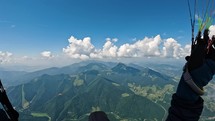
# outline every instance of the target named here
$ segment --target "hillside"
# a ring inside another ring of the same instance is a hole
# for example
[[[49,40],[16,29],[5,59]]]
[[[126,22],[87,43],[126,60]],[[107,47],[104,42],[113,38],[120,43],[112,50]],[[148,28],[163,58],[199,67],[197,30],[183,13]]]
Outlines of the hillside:
[[[133,121],[139,121],[148,120],[153,121],[165,119],[170,102],[172,94],[175,90],[177,83],[174,78],[167,76],[149,68],[136,68],[133,66],[128,66],[122,63],[117,64],[111,68],[104,64],[100,63],[91,63],[84,65],[75,68],[76,72],[68,74],[68,73],[63,74],[60,72],[53,75],[44,74],[35,78],[28,82],[20,85],[8,88],[7,92],[12,103],[20,113],[20,121],[47,121],[51,120],[64,121],[72,120],[77,121],[86,121],[90,113],[97,110],[101,110],[106,112],[111,121],[118,121],[122,120]],[[211,103],[207,105],[203,117],[205,120],[209,116],[211,117],[215,112]],[[214,85],[210,85],[210,90],[214,89]]]

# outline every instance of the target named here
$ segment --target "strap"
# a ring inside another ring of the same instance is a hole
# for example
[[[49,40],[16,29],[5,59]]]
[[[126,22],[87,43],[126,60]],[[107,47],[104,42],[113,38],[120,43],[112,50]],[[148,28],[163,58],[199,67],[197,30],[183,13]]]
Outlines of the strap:
[[[203,95],[204,94],[204,90],[199,88],[192,79],[192,78],[188,70],[187,65],[185,65],[185,69],[186,69],[184,73],[183,72],[183,77],[185,81],[193,91],[197,93],[199,95]]]
[[[199,95],[204,95],[204,89],[200,89],[195,83],[192,79],[188,80],[185,80],[185,82],[189,85],[191,89]]]

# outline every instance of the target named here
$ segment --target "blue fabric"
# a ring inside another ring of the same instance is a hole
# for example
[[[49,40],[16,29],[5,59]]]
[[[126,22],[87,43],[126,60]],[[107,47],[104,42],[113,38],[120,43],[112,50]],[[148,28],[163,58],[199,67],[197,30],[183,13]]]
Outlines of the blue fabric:
[[[209,83],[210,80],[212,80],[213,76],[215,73],[215,63],[214,61],[210,59],[206,59],[203,65],[200,67],[194,70],[190,71],[190,73],[194,82],[195,82],[198,87],[202,88]],[[176,93],[176,95],[184,99],[184,100],[191,101],[197,101],[199,99],[199,95],[194,92],[186,83],[183,77],[183,74],[182,76],[179,83]]]
[[[207,85],[208,84],[211,79],[212,81],[213,76],[215,73],[215,62],[213,60],[209,59],[207,59],[203,65],[202,67],[201,65],[201,67],[190,72],[191,75],[194,81],[199,87],[203,87]]]
[[[202,98],[200,96],[199,98],[196,102],[192,102],[186,101],[182,99],[175,94],[173,94],[171,102],[171,106],[168,111],[169,111],[169,115],[167,117],[166,121],[199,121],[199,119],[201,115],[203,108],[203,102],[204,102]]]

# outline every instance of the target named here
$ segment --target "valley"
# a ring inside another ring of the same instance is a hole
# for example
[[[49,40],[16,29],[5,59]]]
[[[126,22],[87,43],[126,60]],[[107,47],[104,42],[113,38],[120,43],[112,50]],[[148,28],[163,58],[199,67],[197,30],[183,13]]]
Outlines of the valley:
[[[20,121],[49,121],[53,120],[62,121],[86,121],[91,112],[101,110],[106,112],[111,121],[164,121],[168,113],[168,109],[170,105],[171,97],[175,91],[177,86],[177,77],[172,77],[159,72],[154,69],[143,67],[131,66],[121,63],[116,63],[111,66],[104,63],[89,63],[85,64],[78,64],[82,66],[71,67],[74,66],[59,68],[49,69],[28,73],[26,77],[32,77],[32,79],[23,81],[22,83],[17,85],[8,87],[7,92],[12,104],[20,112]],[[206,101],[207,101],[204,112],[202,116],[202,120],[209,121],[215,113],[214,107],[214,103],[209,100],[214,100],[213,96],[205,96]],[[207,87],[208,95],[212,95],[212,93],[215,89],[213,83]]]

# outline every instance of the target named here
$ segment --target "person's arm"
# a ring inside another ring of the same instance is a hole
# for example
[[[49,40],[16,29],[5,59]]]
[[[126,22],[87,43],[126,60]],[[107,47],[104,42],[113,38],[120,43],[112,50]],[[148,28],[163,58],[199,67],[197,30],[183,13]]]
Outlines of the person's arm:
[[[201,115],[203,108],[203,98],[202,100],[201,95],[203,92],[203,87],[208,84],[208,83],[212,78],[215,73],[215,61],[208,59],[202,66],[196,69],[191,71],[192,75],[187,71],[184,72],[179,83],[177,90],[175,94],[173,94],[171,102],[171,106],[169,109],[169,114],[166,120],[167,121],[198,121]],[[193,88],[191,87],[194,85],[189,85],[187,81],[190,81],[191,79],[194,83],[193,84],[197,86]],[[198,91],[195,89],[199,89]]]
[[[204,89],[199,88],[193,80],[187,68],[186,69],[186,70],[183,75],[183,77],[185,81],[193,91],[197,93],[199,95],[203,95],[204,93]]]
[[[204,92],[203,91],[203,87],[208,84],[208,83],[212,78],[215,72],[215,61],[210,60],[212,59],[206,60],[206,54],[207,42],[209,38],[208,36],[208,32],[206,30],[204,33],[204,38],[202,39],[201,40],[200,35],[197,40],[197,44],[193,48],[193,50],[190,56],[185,59],[189,62],[185,65],[185,69],[182,75],[175,94],[173,94],[171,102],[171,106],[169,109],[169,114],[166,120],[167,121],[198,121],[201,115],[203,108],[203,102],[204,102],[201,96]]]
[[[173,94],[171,102],[171,106],[168,111],[169,113],[167,117],[166,121],[199,121],[203,108],[203,102],[204,102],[202,98],[200,98],[196,101],[195,102],[191,101],[187,101],[179,97],[175,94]]]
[[[177,88],[176,95],[185,100],[190,101],[197,101],[201,94],[202,96],[203,94],[203,88],[204,84],[202,84],[202,81],[205,81],[204,77],[210,77],[211,79],[211,75],[206,75],[201,77],[202,74],[207,72],[209,68],[209,67],[206,63],[205,58],[206,60],[206,56],[207,42],[209,38],[208,35],[208,30],[205,30],[204,33],[204,37],[205,38],[201,39],[201,35],[200,31],[196,39],[197,43],[193,49],[190,56],[186,58],[187,62],[185,65],[185,68],[180,80]],[[197,72],[201,75],[195,74],[197,69],[198,70]],[[209,81],[210,80],[205,80],[207,81]],[[203,69],[200,69],[201,68]]]

